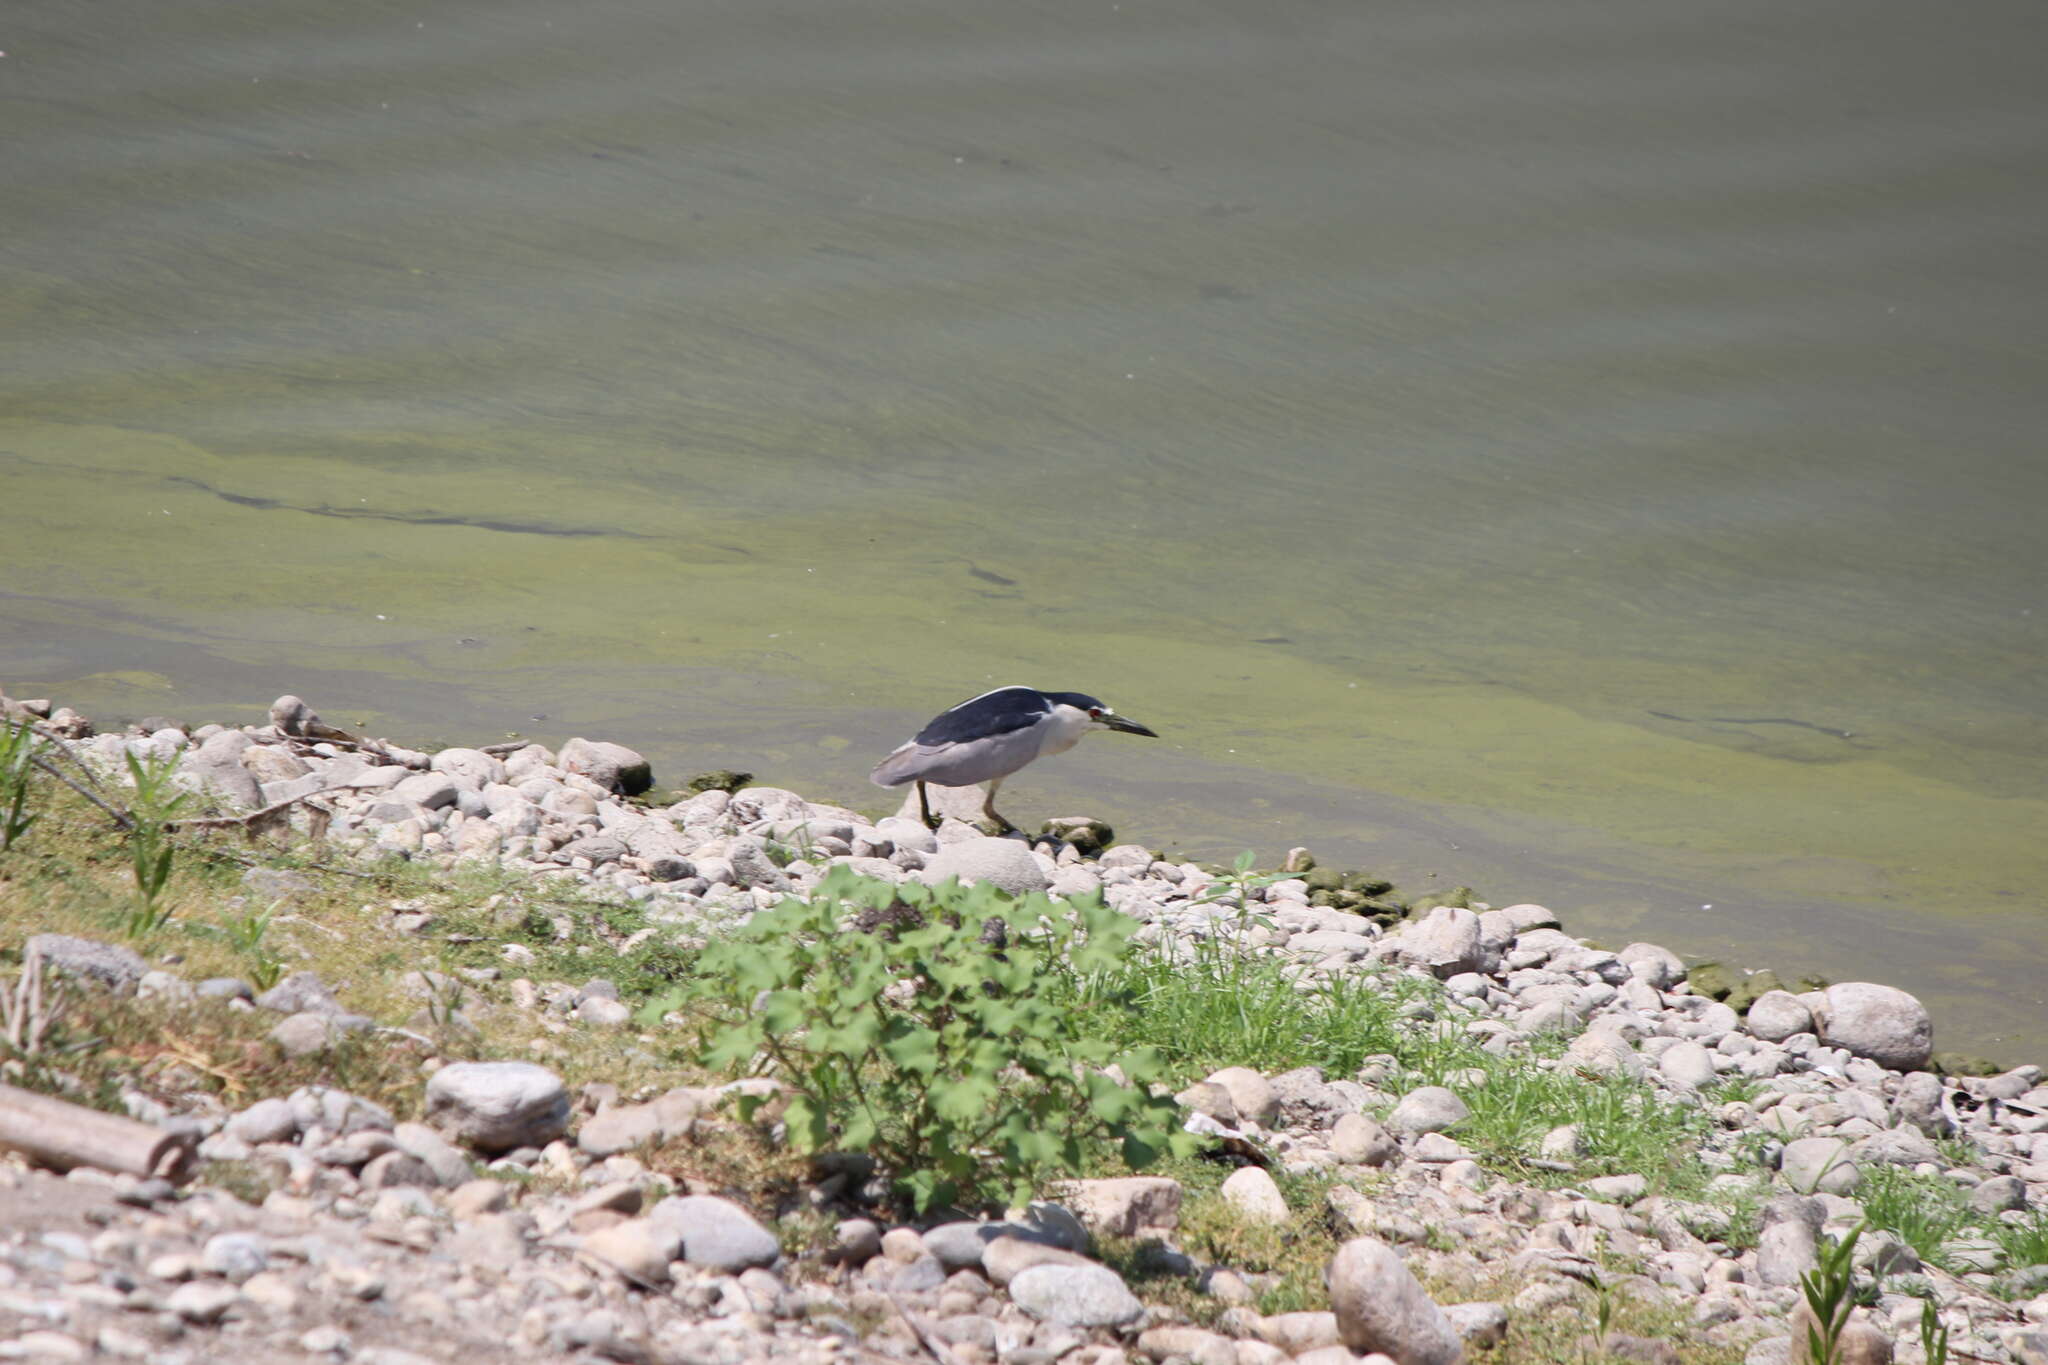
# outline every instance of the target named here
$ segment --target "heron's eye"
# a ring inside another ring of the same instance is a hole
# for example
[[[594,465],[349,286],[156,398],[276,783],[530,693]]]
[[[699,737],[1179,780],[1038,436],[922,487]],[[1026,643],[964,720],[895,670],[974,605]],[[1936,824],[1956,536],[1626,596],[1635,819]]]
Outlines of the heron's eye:
[[[1091,708],[1089,712],[1091,719],[1100,719],[1103,713],[1100,708]]]

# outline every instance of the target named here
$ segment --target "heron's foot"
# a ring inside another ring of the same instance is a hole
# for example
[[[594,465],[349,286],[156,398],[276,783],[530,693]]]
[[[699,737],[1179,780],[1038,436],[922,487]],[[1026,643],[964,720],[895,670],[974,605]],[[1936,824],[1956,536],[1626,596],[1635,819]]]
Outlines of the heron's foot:
[[[1005,817],[991,809],[985,808],[983,812],[985,819],[981,827],[993,837],[1002,837],[1012,833],[1018,833],[1022,831]]]
[[[929,804],[926,785],[922,780],[916,783],[922,822],[930,831],[937,832],[943,821],[943,817],[934,815]]]

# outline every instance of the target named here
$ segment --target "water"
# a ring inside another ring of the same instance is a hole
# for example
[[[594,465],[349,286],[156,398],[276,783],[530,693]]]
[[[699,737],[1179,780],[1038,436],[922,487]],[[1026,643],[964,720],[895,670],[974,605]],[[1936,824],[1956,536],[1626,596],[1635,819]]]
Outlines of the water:
[[[0,42],[0,683],[102,714],[246,717],[290,689],[336,720],[442,741],[596,733],[640,746],[669,777],[719,765],[876,806],[866,766],[935,709],[1001,681],[1095,691],[1166,737],[1096,739],[1014,784],[1017,818],[1082,808],[1202,856],[1307,843],[1327,860],[1554,906],[1582,933],[1911,988],[1935,1005],[1940,1043],[2020,1058],[2048,1048],[2038,964],[2048,959],[2047,603],[2048,367],[2039,225],[2048,219],[2048,115],[2035,6],[1577,4],[706,4],[138,4],[16,6]]]

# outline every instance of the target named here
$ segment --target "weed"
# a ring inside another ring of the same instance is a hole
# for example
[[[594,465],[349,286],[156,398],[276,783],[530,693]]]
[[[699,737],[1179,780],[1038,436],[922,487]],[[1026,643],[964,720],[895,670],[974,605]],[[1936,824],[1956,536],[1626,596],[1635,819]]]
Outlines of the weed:
[[[1944,1247],[1956,1234],[1972,1227],[1977,1220],[1963,1191],[1942,1176],[1921,1176],[1896,1166],[1878,1164],[1866,1170],[1858,1194],[1870,1225],[1892,1232],[1914,1249],[1922,1261],[1946,1269]]]
[[[40,814],[26,811],[27,802],[34,775],[37,742],[28,722],[0,721],[0,853],[6,852],[22,839],[40,818]]]
[[[1925,1365],[1946,1365],[1948,1354],[1949,1329],[1941,1323],[1935,1303],[1931,1299],[1923,1301],[1920,1322],[1920,1334]]]
[[[141,759],[131,750],[123,755],[135,790],[130,810],[129,848],[134,885],[134,906],[123,922],[124,932],[131,938],[143,938],[169,921],[170,910],[160,902],[172,872],[175,850],[167,827],[191,799],[189,793],[173,791],[176,759],[161,757]]]
[[[1090,898],[1067,905],[1036,894],[1017,901],[988,885],[896,886],[834,868],[808,900],[789,898],[703,950],[695,980],[652,1001],[640,1013],[643,1024],[683,1007],[707,1017],[713,1042],[700,1059],[709,1069],[772,1069],[791,1095],[782,1117],[791,1144],[802,1153],[833,1149],[871,1153],[919,1211],[958,1200],[1027,1199],[1041,1174],[1080,1172],[1090,1140],[1116,1138],[1133,1169],[1195,1142],[1179,1131],[1177,1106],[1145,1088],[1163,1069],[1155,1049],[1124,1051],[1081,1031],[1085,1020],[1049,1002],[1040,989],[1048,975],[1110,970],[1125,956],[1135,923]],[[1123,1080],[1103,1070],[1114,1062]]]
[[[1811,1315],[1805,1342],[1808,1365],[1835,1365],[1841,1337],[1854,1304],[1852,1259],[1854,1248],[1866,1224],[1860,1223],[1841,1238],[1823,1237],[1815,1269],[1803,1273],[1800,1279],[1801,1294]]]

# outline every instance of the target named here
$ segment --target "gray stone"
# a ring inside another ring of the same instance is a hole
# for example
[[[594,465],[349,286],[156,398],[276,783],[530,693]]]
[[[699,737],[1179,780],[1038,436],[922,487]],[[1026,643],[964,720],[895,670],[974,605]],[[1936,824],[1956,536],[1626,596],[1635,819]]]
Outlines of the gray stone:
[[[448,1136],[482,1152],[497,1153],[524,1146],[543,1146],[568,1130],[570,1095],[559,1078],[546,1068],[526,1062],[463,1062],[444,1066],[430,1077],[426,1089],[427,1120]]]
[[[1349,1113],[1338,1119],[1329,1134],[1330,1152],[1342,1163],[1381,1166],[1399,1156],[1399,1145],[1377,1121],[1362,1113]]]
[[[209,1324],[217,1322],[243,1301],[243,1295],[234,1287],[214,1281],[194,1281],[178,1286],[165,1301],[165,1308],[187,1321],[200,1324]]]
[[[1751,1035],[1768,1042],[1779,1043],[1796,1034],[1814,1030],[1812,1014],[1799,997],[1783,990],[1770,990],[1759,995],[1751,1004],[1745,1017],[1745,1028]]]
[[[269,1037],[287,1056],[300,1057],[315,1055],[333,1045],[347,1031],[339,1017],[308,1011],[303,1011],[289,1016],[270,1029]]]
[[[580,1249],[586,1254],[619,1270],[633,1281],[650,1286],[664,1286],[670,1281],[670,1263],[681,1258],[683,1236],[678,1228],[648,1218],[636,1218],[583,1236]]]
[[[1222,1183],[1220,1194],[1247,1221],[1253,1223],[1285,1224],[1290,1216],[1288,1206],[1272,1176],[1260,1166],[1245,1166],[1236,1171]]]
[[[1854,1191],[1860,1183],[1861,1177],[1848,1143],[1837,1137],[1811,1137],[1797,1139],[1785,1145],[1779,1172],[1793,1190],[1802,1195],[1818,1193],[1846,1195]]]
[[[412,774],[390,788],[389,796],[392,801],[410,803],[430,811],[456,805],[461,788],[459,784],[447,774],[429,772]]]
[[[1344,1345],[1359,1353],[1381,1352],[1401,1365],[1460,1365],[1462,1350],[1458,1333],[1392,1248],[1374,1238],[1360,1237],[1344,1243],[1326,1271],[1326,1283]]]
[[[1504,1343],[1509,1321],[1507,1308],[1502,1303],[1481,1301],[1441,1306],[1441,1311],[1464,1343],[1477,1348],[1488,1349]]]
[[[1795,1195],[1775,1198],[1765,1205],[1760,1218],[1761,1229],[1756,1252],[1757,1273],[1762,1284],[1775,1287],[1797,1286],[1801,1275],[1817,1265],[1818,1234],[1825,1217],[1825,1209],[1819,1200]]]
[[[764,841],[755,835],[736,837],[728,847],[727,858],[740,885],[778,892],[788,892],[793,885],[787,876],[769,856]]]
[[[503,784],[508,776],[503,762],[494,756],[472,748],[455,747],[438,751],[429,762],[432,771],[447,774],[468,787],[480,791],[486,786],[493,783]]]
[[[1818,1036],[1823,1044],[1840,1048],[1895,1071],[1916,1071],[1925,1067],[1933,1052],[1932,1021],[1922,1003],[1905,991],[1873,983],[1853,982],[1834,985],[1821,992],[1821,1005],[1815,1012]]]
[[[673,1231],[681,1237],[682,1258],[695,1265],[731,1273],[753,1266],[771,1266],[782,1254],[776,1236],[760,1224],[748,1211],[733,1202],[713,1196],[673,1196],[658,1202],[647,1218],[664,1231]]]
[[[1974,1210],[1993,1217],[2002,1212],[2027,1209],[2029,1205],[2026,1183],[2013,1175],[2001,1175],[1985,1180],[1970,1193],[1969,1203]]]
[[[689,1136],[693,1123],[703,1106],[702,1094],[688,1089],[677,1089],[644,1104],[607,1107],[583,1123],[578,1134],[578,1144],[585,1152],[601,1157],[614,1155],[645,1143],[666,1141]]]
[[[1875,1163],[1910,1166],[1926,1163],[1941,1163],[1943,1158],[1930,1140],[1917,1129],[1909,1125],[1902,1126],[1864,1137],[1853,1144],[1850,1154],[1857,1162],[1865,1164]]]
[[[1037,1319],[1075,1328],[1124,1326],[1139,1319],[1145,1308],[1115,1272],[1102,1265],[1040,1264],[1019,1272],[1009,1281],[1008,1290],[1012,1302]]]
[[[1955,1132],[1954,1124],[1942,1108],[1943,1088],[1940,1077],[1930,1072],[1916,1071],[1902,1077],[1893,1102],[1893,1116],[1897,1122],[1910,1124],[1924,1135],[1936,1139],[1950,1136]]]
[[[1041,1227],[1021,1222],[1003,1221],[963,1221],[939,1225],[924,1232],[922,1242],[924,1249],[935,1256],[948,1273],[966,1269],[981,1270],[987,1247],[999,1238],[1008,1237],[1044,1245],[1058,1245],[1055,1235]]]
[[[1689,1091],[1696,1090],[1712,1083],[1716,1078],[1713,1055],[1705,1046],[1693,1040],[1681,1040],[1661,1053],[1657,1061],[1658,1070],[1674,1088]]]
[[[1072,1181],[1059,1186],[1059,1198],[1090,1230],[1114,1236],[1135,1237],[1144,1229],[1170,1229],[1177,1226],[1184,1191],[1178,1181],[1165,1177],[1132,1176]]]
[[[223,1130],[230,1136],[253,1145],[288,1141],[297,1134],[298,1127],[289,1104],[282,1098],[268,1098],[257,1102],[227,1120]]]
[[[1666,991],[1684,978],[1686,970],[1682,960],[1668,949],[1646,942],[1635,942],[1627,945],[1615,955],[1635,979],[1643,982],[1659,991]]]
[[[966,884],[986,882],[1016,896],[1049,889],[1051,881],[1026,843],[1015,839],[975,837],[943,846],[938,852],[930,856],[917,878],[926,884],[936,886],[952,876]]]
[[[124,994],[133,994],[149,967],[137,953],[126,947],[61,934],[45,933],[30,936],[23,945],[23,957],[40,956],[47,968],[55,968],[73,979]]]
[[[287,1014],[309,1012],[326,1015],[339,1015],[347,1012],[315,972],[298,972],[286,977],[275,986],[256,997],[255,1002],[259,1007]]]
[[[1231,1104],[1239,1120],[1271,1127],[1279,1114],[1279,1099],[1269,1081],[1256,1070],[1240,1066],[1221,1069],[1208,1076],[1205,1083],[1222,1088],[1230,1098]]]
[[[224,1232],[209,1238],[202,1250],[199,1263],[201,1269],[239,1285],[266,1269],[269,1262],[268,1240],[258,1234],[242,1232]]]
[[[1448,906],[1439,906],[1430,910],[1422,919],[1408,923],[1386,941],[1402,959],[1425,968],[1440,979],[1466,972],[1483,970],[1479,916],[1471,910]]]
[[[402,1151],[387,1151],[369,1161],[363,1168],[359,1178],[362,1188],[367,1191],[379,1191],[403,1188],[432,1189],[440,1187],[443,1183],[432,1168],[418,1158]]]
[[[195,987],[195,994],[202,999],[238,999],[253,1002],[255,997],[254,989],[249,983],[238,978],[216,977],[200,981]]]
[[[212,736],[196,748],[187,750],[178,760],[176,776],[180,785],[230,809],[254,809],[262,803],[261,783],[241,761],[243,752],[254,743],[248,735],[238,730],[227,730]]]
[[[572,738],[563,745],[557,754],[557,764],[563,771],[584,776],[613,792],[628,796],[639,795],[652,787],[653,781],[648,760],[638,753],[624,746],[602,741]]]
[[[1398,1134],[1417,1134],[1443,1132],[1469,1116],[1469,1108],[1452,1090],[1441,1086],[1423,1086],[1409,1092],[1396,1106],[1386,1121],[1385,1128]]]
[[[1039,1265],[1090,1265],[1095,1263],[1076,1252],[1046,1243],[1004,1235],[989,1243],[983,1251],[983,1272],[992,1284],[1003,1286],[1025,1270]]]

